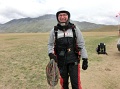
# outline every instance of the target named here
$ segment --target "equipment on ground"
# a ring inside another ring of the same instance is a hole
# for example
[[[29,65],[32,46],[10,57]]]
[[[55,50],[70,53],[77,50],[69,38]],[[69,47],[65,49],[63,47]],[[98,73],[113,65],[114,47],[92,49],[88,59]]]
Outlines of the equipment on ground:
[[[96,47],[96,52],[99,54],[106,54],[107,56],[106,47],[105,43],[99,43],[97,49]]]
[[[119,52],[120,50],[120,38],[117,43],[117,46]]]

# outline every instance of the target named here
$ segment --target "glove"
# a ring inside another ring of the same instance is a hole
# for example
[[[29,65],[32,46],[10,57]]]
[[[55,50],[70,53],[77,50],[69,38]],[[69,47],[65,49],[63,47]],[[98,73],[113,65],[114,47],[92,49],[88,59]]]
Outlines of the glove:
[[[88,59],[86,58],[82,58],[83,62],[82,63],[82,69],[85,70],[88,68]]]
[[[50,60],[53,59],[56,61],[54,62],[58,62],[56,55],[52,54],[54,53],[49,53],[49,56]]]

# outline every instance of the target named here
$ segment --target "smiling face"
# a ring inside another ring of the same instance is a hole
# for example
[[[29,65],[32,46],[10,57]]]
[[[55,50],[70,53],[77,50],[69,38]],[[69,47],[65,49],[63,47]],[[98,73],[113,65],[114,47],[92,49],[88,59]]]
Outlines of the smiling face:
[[[66,13],[60,13],[58,16],[58,21],[61,23],[66,23],[68,20],[68,14]]]

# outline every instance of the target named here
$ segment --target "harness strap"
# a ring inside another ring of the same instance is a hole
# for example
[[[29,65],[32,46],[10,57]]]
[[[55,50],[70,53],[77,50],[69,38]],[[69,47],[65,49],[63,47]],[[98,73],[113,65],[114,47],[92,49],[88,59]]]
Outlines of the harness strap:
[[[55,39],[54,46],[54,52],[56,55],[57,49],[57,42],[58,34],[57,36],[58,32],[58,27],[56,26],[54,26]]]
[[[58,27],[56,26],[54,26],[54,30],[55,36],[55,43],[57,39]]]
[[[75,28],[76,28],[74,24],[72,24],[72,29],[74,41],[74,44],[73,44],[76,49],[76,45],[77,43],[76,44],[77,36],[76,38]]]

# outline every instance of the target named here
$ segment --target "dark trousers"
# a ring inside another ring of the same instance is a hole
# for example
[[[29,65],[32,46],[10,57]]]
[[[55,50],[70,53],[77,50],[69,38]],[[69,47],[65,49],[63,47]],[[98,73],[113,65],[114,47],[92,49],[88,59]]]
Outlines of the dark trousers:
[[[69,89],[69,83],[68,82],[70,76],[71,86],[72,84],[72,89],[82,89],[81,85],[80,76],[80,64],[77,64],[72,63],[59,67],[60,74],[61,78],[60,79],[61,89]]]

